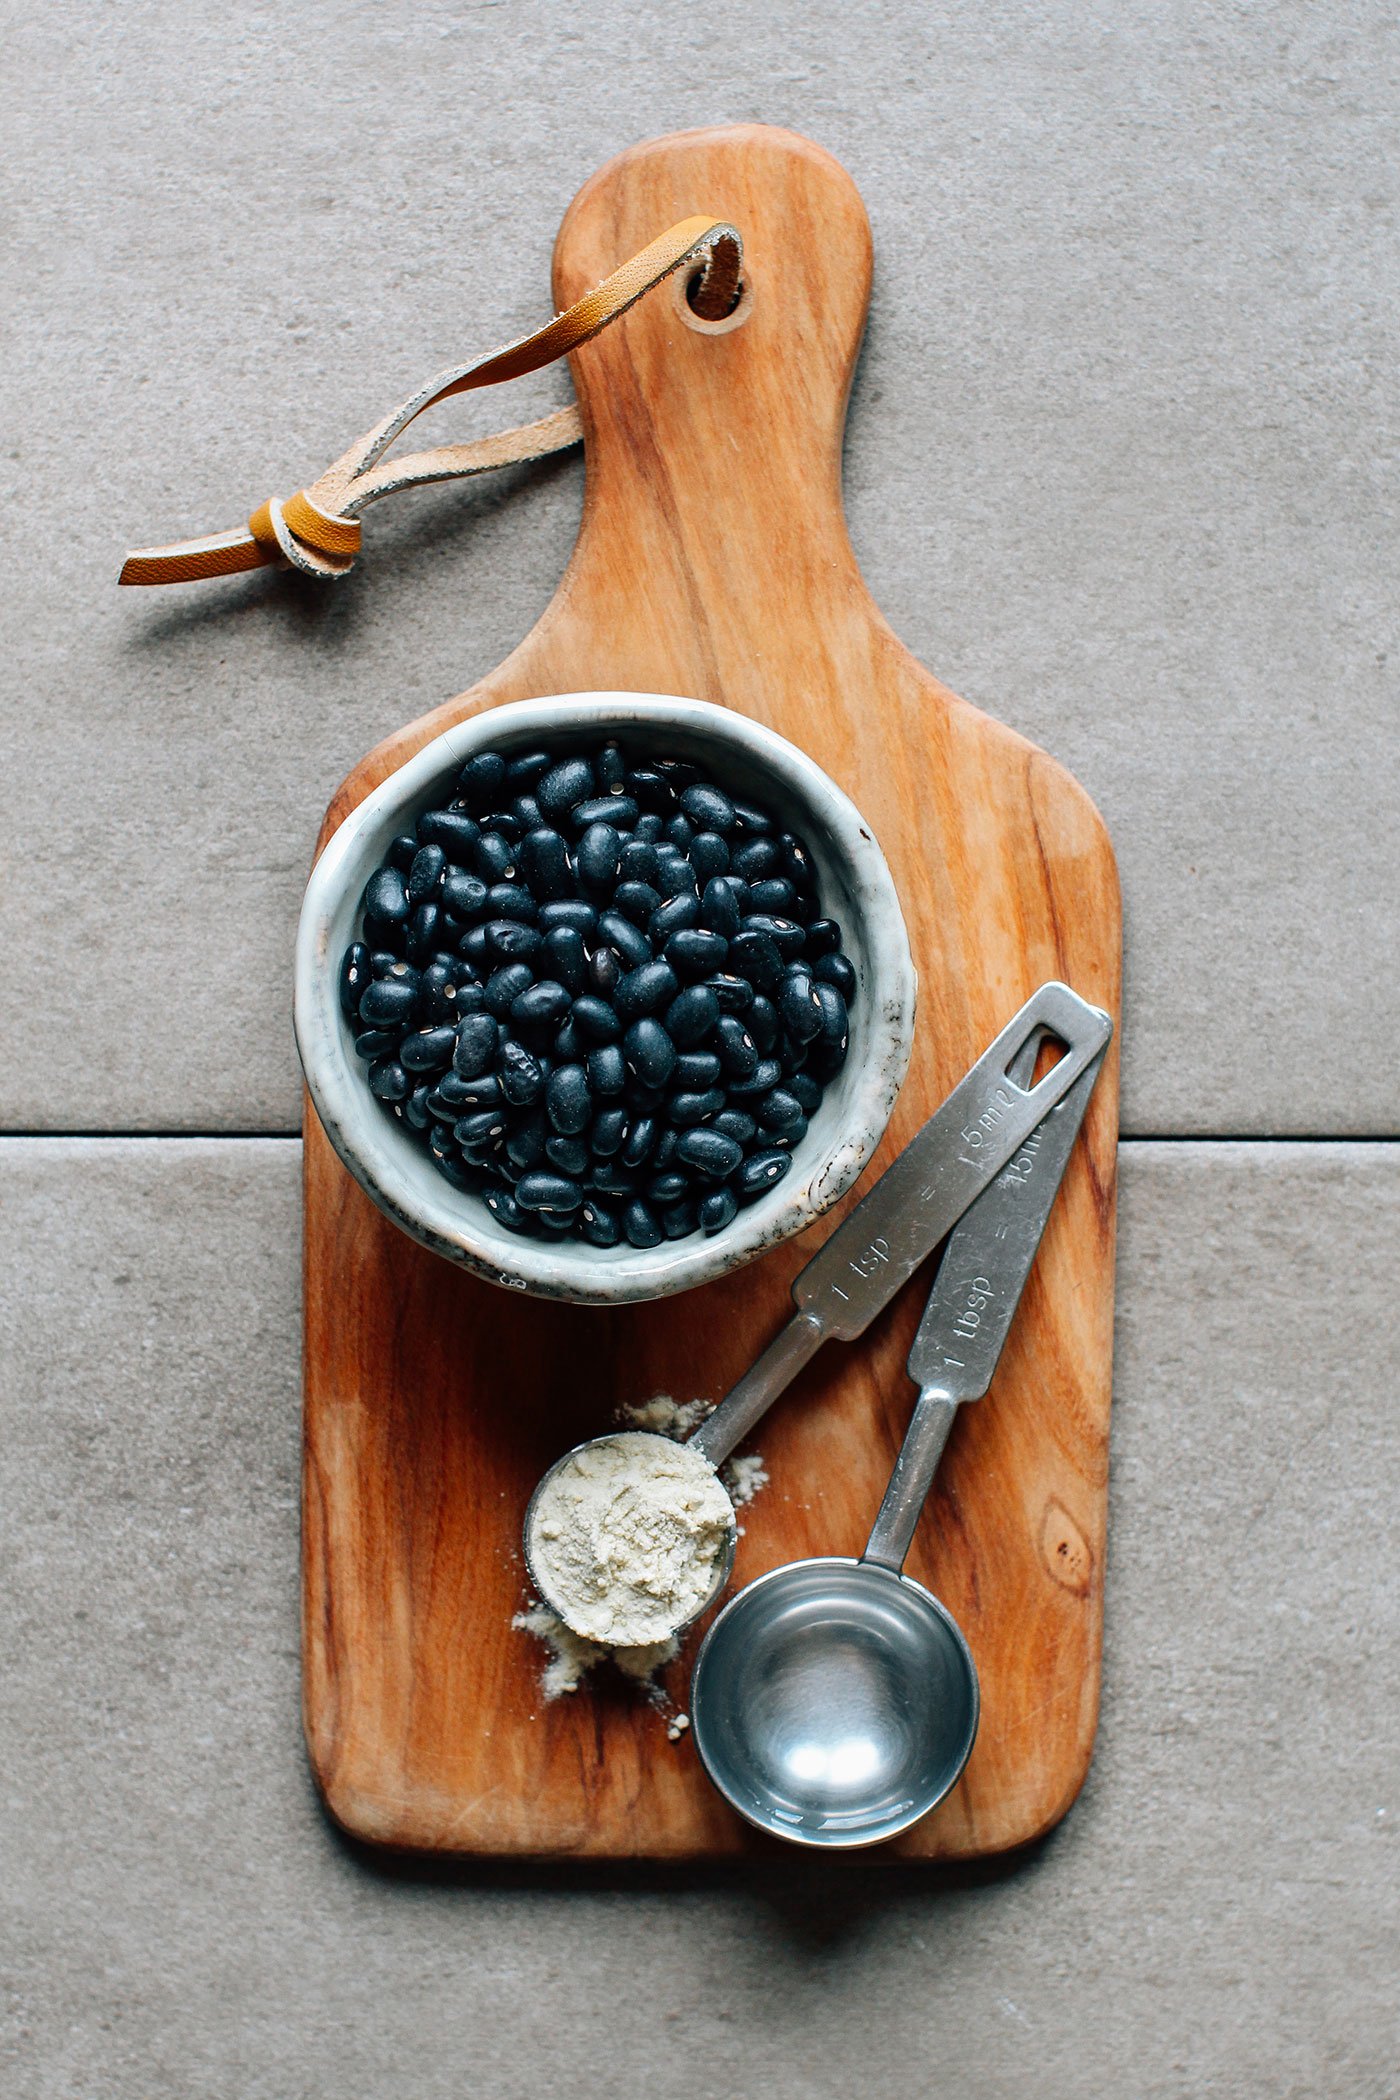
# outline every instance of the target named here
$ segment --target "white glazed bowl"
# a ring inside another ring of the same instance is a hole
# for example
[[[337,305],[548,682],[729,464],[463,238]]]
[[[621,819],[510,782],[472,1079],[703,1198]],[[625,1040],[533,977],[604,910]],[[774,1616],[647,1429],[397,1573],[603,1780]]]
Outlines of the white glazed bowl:
[[[301,911],[295,965],[295,1029],[305,1077],[321,1123],[348,1170],[385,1213],[420,1242],[495,1284],[586,1305],[648,1300],[709,1282],[808,1226],[849,1188],[881,1139],[908,1067],[913,1041],[916,977],[898,898],[884,856],[854,805],[813,762],[789,742],[742,715],[705,702],[647,694],[593,691],[511,703],[480,713],[437,737],[368,796],[332,836],[311,874]],[[502,1227],[479,1198],[456,1190],[437,1172],[428,1153],[371,1095],[338,999],[339,966],[345,949],[357,936],[362,894],[392,840],[428,808],[446,801],[464,761],[480,750],[571,749],[612,735],[659,755],[692,759],[741,799],[762,802],[806,840],[816,866],[823,911],[838,921],[857,977],[847,1062],[828,1088],[785,1178],[711,1239],[700,1233],[647,1250],[523,1239]]]

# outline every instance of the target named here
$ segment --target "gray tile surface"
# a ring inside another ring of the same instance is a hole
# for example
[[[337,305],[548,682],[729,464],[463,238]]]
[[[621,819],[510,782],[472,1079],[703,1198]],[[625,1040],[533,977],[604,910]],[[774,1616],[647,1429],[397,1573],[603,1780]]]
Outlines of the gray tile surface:
[[[1105,810],[1124,866],[1129,937],[1124,1124],[1137,1132],[1373,1133],[1397,1125],[1384,958],[1396,952],[1395,527],[1395,11],[1372,0],[1343,9],[989,4],[588,5],[148,4],[10,4],[4,9],[6,430],[0,533],[6,571],[0,662],[7,753],[0,938],[31,990],[2,1004],[5,1128],[291,1130],[299,1112],[286,993],[294,912],[317,815],[335,781],[372,740],[497,662],[544,606],[569,551],[581,494],[577,463],[385,506],[361,573],[329,593],[267,576],[194,590],[118,595],[112,581],[125,544],[235,523],[257,499],[308,478],[420,375],[539,319],[560,212],[590,170],[634,138],[729,117],[791,123],[836,150],[861,184],[877,234],[877,298],[850,426],[849,503],[858,552],[893,624],[941,675],[1069,761]],[[443,420],[476,431],[565,397],[557,375]]]
[[[344,1847],[319,1816],[299,1752],[296,1641],[297,1147],[288,1141],[30,1141],[0,1143],[1,1595],[1,2089],[16,2100],[377,2100],[613,2094],[617,2100],[807,2100],[934,2090],[966,2096],[1326,2096],[1379,2100],[1395,2091],[1397,1900],[1394,1720],[1400,1684],[1400,1581],[1387,1535],[1400,1441],[1394,1397],[1394,1264],[1400,1161],[1393,1146],[1191,1144],[1126,1146],[1104,1717],[1090,1785],[1065,1825],[1032,1857],[946,1882],[861,1864],[701,1875],[393,1871]]]

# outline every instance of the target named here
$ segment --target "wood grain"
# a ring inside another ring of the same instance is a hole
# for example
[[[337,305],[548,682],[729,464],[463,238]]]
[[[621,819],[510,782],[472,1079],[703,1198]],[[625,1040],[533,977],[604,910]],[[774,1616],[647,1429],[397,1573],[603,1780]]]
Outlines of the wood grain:
[[[555,254],[555,299],[561,307],[667,223],[702,209],[737,222],[745,235],[748,296],[735,325],[702,330],[685,319],[680,286],[657,293],[573,360],[587,443],[587,491],[578,545],[552,605],[518,649],[482,683],[391,737],[358,766],[333,798],[321,839],[398,763],[456,719],[507,700],[560,691],[614,687],[694,695],[747,712],[800,743],[852,796],[879,836],[900,888],[922,982],[914,1064],[874,1170],[888,1162],[1034,985],[1055,975],[1118,1015],[1121,918],[1112,849],[1089,798],[1053,760],[948,692],[906,652],[871,602],[850,549],[839,499],[844,408],[868,304],[872,249],[865,212],[849,176],[820,148],[780,130],[738,127],[662,139],[623,155],[590,180],[566,215]],[[381,1843],[486,1855],[709,1858],[763,1847],[710,1791],[688,1742],[669,1745],[659,1720],[618,1684],[544,1702],[536,1646],[509,1623],[525,1596],[517,1539],[528,1491],[557,1452],[654,1391],[718,1396],[783,1320],[790,1279],[833,1222],[711,1287],[658,1305],[599,1311],[525,1301],[475,1281],[409,1242],[354,1187],[307,1110],[304,1561],[305,1721],[313,1768],[331,1811],[348,1830]],[[982,1674],[982,1730],[964,1778],[947,1803],[886,1853],[937,1860],[991,1853],[1036,1837],[1066,1812],[1087,1770],[1097,1715],[1110,1396],[1117,1089],[1116,1054],[1104,1072],[991,1395],[960,1419],[909,1563],[963,1624]],[[914,1400],[902,1366],[925,1295],[917,1281],[859,1345],[826,1349],[765,1422],[758,1440],[773,1481],[745,1517],[736,1581],[800,1554],[859,1550]],[[687,1657],[668,1680],[684,1705]]]

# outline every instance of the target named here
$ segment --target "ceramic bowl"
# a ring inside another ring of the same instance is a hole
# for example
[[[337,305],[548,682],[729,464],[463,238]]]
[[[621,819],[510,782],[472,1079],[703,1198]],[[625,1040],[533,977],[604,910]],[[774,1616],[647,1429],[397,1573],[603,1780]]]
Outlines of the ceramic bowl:
[[[320,1121],[345,1166],[386,1215],[426,1246],[499,1286],[590,1305],[640,1301],[679,1292],[715,1279],[810,1225],[850,1187],[881,1139],[910,1061],[917,981],[899,901],[883,854],[857,809],[816,764],[790,743],[752,720],[711,703],[647,694],[591,691],[511,703],[475,715],[433,740],[368,796],[327,842],[308,883],[299,924],[295,976],[295,1028],[303,1070]],[[847,1063],[829,1086],[785,1177],[712,1239],[700,1233],[647,1250],[523,1239],[502,1227],[479,1198],[456,1190],[437,1172],[427,1152],[371,1095],[337,996],[340,959],[358,933],[362,893],[392,840],[428,808],[447,801],[464,760],[480,750],[565,752],[613,736],[646,753],[692,759],[740,799],[764,803],[806,840],[815,861],[823,910],[838,920],[858,979]]]

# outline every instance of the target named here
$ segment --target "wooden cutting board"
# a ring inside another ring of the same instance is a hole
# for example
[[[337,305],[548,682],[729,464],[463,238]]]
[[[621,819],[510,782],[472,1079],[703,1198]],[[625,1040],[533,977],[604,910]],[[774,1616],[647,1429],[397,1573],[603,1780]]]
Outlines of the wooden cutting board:
[[[549,1701],[540,1694],[541,1649],[510,1623],[526,1597],[518,1534],[529,1491],[550,1460],[648,1395],[719,1396],[786,1318],[792,1275],[1038,983],[1056,976],[1118,1015],[1121,921],[1113,851],[1090,799],[1055,761],[945,690],[898,642],[868,595],[848,542],[840,501],[842,425],[871,286],[871,232],[855,185],[829,154],[789,132],[746,126],[672,136],[627,152],[589,181],[566,215],[555,252],[554,295],[562,308],[663,228],[692,212],[733,220],[744,233],[746,296],[728,323],[696,324],[677,282],[662,288],[572,360],[586,433],[587,491],[578,545],[552,605],[511,657],[474,688],[387,739],[348,776],[327,812],[321,843],[359,800],[428,739],[469,714],[526,696],[611,687],[695,696],[750,714],[803,746],[853,798],[881,841],[901,894],[922,982],[913,1065],[880,1154],[855,1193],[814,1231],[710,1287],[654,1304],[601,1311],[527,1300],[473,1279],[409,1241],[354,1186],[307,1108],[305,1158],[304,1708],[312,1764],[332,1815],[352,1833],[385,1844],[480,1855],[707,1858],[769,1848],[712,1793],[692,1749],[618,1681]],[[995,1852],[1044,1833],[1073,1802],[1091,1755],[1098,1700],[1110,1391],[1118,1073],[1107,1064],[991,1396],[960,1418],[908,1565],[964,1626],[982,1677],[982,1729],[963,1780],[939,1810],[885,1854],[945,1860]],[[903,1363],[924,1300],[919,1279],[857,1345],[828,1345],[760,1428],[771,1484],[745,1512],[736,1583],[798,1555],[860,1551],[913,1405]],[[683,1708],[693,1639],[665,1682]]]

